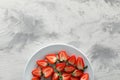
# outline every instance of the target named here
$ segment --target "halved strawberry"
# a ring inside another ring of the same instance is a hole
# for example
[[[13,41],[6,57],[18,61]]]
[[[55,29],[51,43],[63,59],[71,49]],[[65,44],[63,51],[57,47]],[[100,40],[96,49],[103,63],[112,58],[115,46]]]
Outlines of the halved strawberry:
[[[57,72],[54,72],[53,77],[52,75],[52,80],[58,80],[59,78],[59,76]]]
[[[54,64],[57,60],[56,54],[49,54],[44,57],[48,60],[49,63]]]
[[[37,77],[33,77],[32,80],[39,80],[41,79]]]
[[[58,57],[60,61],[66,61],[68,59],[68,55],[67,55],[66,51],[61,51],[58,53]]]
[[[62,80],[70,80],[71,74],[65,73],[63,73],[62,76]]]
[[[76,65],[79,70],[83,70],[84,68],[84,63],[83,58],[79,56],[77,59],[76,64]]]
[[[41,77],[41,69],[40,68],[36,68],[32,71],[32,75],[37,77]]]
[[[63,71],[65,67],[66,64],[63,62],[61,63],[57,63],[56,66],[56,70],[59,71]]]
[[[54,71],[52,67],[48,66],[43,68],[42,67],[42,72],[45,78],[47,78],[51,76],[53,72]]]
[[[39,66],[42,68],[47,66],[49,64],[44,60],[37,60],[36,62],[38,65]]]
[[[89,80],[89,74],[88,73],[84,73],[80,79],[81,80]]]
[[[75,77],[71,77],[70,80],[81,80],[79,78]]]
[[[68,63],[72,65],[74,65],[76,63],[76,59],[75,55],[73,55],[68,58]]]
[[[76,69],[72,74],[74,77],[79,77],[84,73],[81,71]]]
[[[64,71],[69,73],[74,71],[75,69],[75,67],[70,65],[66,66],[65,65]]]

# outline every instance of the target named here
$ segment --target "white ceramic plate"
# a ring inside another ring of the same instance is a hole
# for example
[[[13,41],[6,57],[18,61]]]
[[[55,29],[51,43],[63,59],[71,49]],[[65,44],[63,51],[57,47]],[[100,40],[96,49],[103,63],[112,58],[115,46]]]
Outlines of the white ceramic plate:
[[[70,45],[66,44],[51,44],[53,45],[49,45],[40,49],[40,50],[31,57],[26,66],[23,77],[24,80],[31,80],[32,76],[31,72],[37,65],[36,64],[36,60],[41,59],[43,59],[45,55],[51,53],[55,53],[61,50],[65,50],[69,55],[74,54],[77,56],[82,56],[85,62],[85,65],[88,65],[88,67],[86,71],[87,73],[88,71],[90,79],[88,80],[94,80],[94,76],[92,68],[90,63],[88,59],[84,54],[84,53],[81,52],[81,51],[74,47]]]

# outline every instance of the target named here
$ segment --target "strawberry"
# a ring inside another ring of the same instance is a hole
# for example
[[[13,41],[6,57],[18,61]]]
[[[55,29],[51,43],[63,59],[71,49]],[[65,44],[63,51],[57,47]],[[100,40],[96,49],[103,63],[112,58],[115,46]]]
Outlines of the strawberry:
[[[75,77],[71,77],[70,80],[81,80],[79,78]]]
[[[53,72],[54,71],[52,67],[48,66],[43,68],[42,67],[42,72],[45,78],[47,78],[51,76]]]
[[[62,80],[70,80],[71,74],[65,73],[63,73],[62,76]]]
[[[63,62],[61,63],[57,63],[56,66],[56,70],[59,71],[63,71],[65,67],[66,64]]]
[[[61,51],[58,53],[58,57],[60,61],[67,61],[68,57],[68,56],[66,52],[67,51]]]
[[[39,80],[41,79],[37,77],[33,77],[32,80]]]
[[[82,57],[78,57],[76,63],[76,65],[79,70],[83,70],[84,68],[84,62]]]
[[[58,80],[59,78],[58,72],[57,74],[55,71],[52,77],[52,80]]]
[[[76,69],[72,74],[74,77],[79,77],[84,73],[81,71]]]
[[[64,71],[69,73],[74,71],[75,69],[75,67],[71,66],[70,64],[69,66],[65,66]]]
[[[84,73],[80,79],[81,80],[89,80],[89,74],[88,73]]]
[[[32,75],[37,77],[41,77],[41,69],[40,68],[36,68],[32,71]]]
[[[56,54],[49,54],[44,57],[48,60],[48,61],[50,64],[54,64],[57,60]]]
[[[75,55],[73,55],[68,58],[68,63],[72,65],[74,65],[76,63],[76,59]]]
[[[86,70],[87,66],[84,65],[84,63],[83,58],[79,56],[76,60],[76,56],[75,55],[69,56],[66,51],[62,51],[64,50],[61,51],[57,54],[59,55],[52,53],[45,56],[45,59],[39,60],[36,61],[36,62],[38,66],[38,67],[33,70],[32,73],[33,76],[31,80],[40,80],[41,76],[42,78],[46,79],[45,78],[53,80],[89,80],[89,74],[87,73],[82,73]],[[55,73],[54,71],[55,68]],[[42,76],[43,74],[43,77]]]
[[[38,65],[39,66],[42,68],[47,66],[49,64],[44,60],[37,60],[36,62]]]

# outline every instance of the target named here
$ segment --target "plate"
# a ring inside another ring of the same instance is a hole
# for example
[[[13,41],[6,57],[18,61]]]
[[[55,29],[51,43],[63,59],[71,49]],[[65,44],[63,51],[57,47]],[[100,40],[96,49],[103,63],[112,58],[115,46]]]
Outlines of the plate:
[[[94,80],[94,76],[93,71],[91,64],[85,54],[81,51],[75,47],[71,45],[59,43],[57,44],[51,44],[42,48],[30,58],[26,65],[23,77],[24,80],[31,80],[32,76],[31,72],[37,65],[36,66],[36,61],[39,59],[43,59],[45,55],[49,54],[50,53],[56,53],[61,50],[65,50],[68,54],[69,55],[75,54],[77,56],[82,56],[84,60],[86,66],[87,64],[88,66],[88,67],[86,71],[88,74],[89,72],[89,80]]]

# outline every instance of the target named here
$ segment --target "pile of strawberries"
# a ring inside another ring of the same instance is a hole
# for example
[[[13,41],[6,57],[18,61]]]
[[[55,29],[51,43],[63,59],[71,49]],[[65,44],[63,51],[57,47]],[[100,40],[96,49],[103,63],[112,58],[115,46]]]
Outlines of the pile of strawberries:
[[[36,61],[36,62],[38,66],[38,67],[33,70],[32,73],[33,77],[32,80],[41,80],[41,77],[44,77],[44,79],[51,78],[51,80],[89,80],[89,74],[84,72],[87,67],[88,66],[85,66],[82,56],[81,58],[80,56],[76,58],[76,56],[75,55],[69,56],[68,55],[66,52],[67,51],[59,51],[61,52],[57,52],[59,53],[57,54],[52,53],[45,56],[45,59],[39,60]]]

